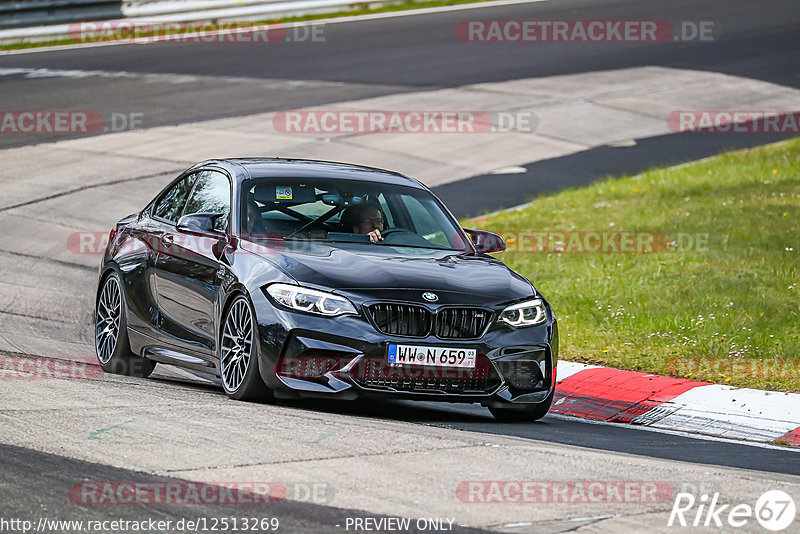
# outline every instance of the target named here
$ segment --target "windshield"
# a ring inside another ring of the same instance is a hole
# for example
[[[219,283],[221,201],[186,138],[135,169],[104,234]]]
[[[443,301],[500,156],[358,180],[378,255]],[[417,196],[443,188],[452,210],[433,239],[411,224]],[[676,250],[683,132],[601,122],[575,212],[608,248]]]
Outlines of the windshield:
[[[326,241],[333,243],[363,243],[372,245],[466,251],[468,247],[462,230],[455,224],[429,192],[411,187],[359,181],[312,179],[263,178],[245,181],[242,190],[241,228],[243,233],[252,240],[269,239]],[[377,229],[381,235],[380,241],[372,243],[368,233]]]

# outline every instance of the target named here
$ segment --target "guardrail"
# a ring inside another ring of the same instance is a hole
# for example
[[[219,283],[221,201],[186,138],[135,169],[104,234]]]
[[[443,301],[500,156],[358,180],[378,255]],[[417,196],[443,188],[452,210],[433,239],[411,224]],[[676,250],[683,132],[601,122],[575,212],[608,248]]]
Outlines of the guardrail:
[[[16,28],[49,24],[67,23],[82,20],[98,20],[118,18],[123,17],[122,0],[23,0],[9,1],[0,1],[0,28]]]
[[[395,3],[400,0],[18,0],[14,1],[0,0],[0,44],[61,40],[69,37],[69,23],[81,21],[91,21],[121,19],[170,22],[175,21],[183,22],[217,20],[233,21],[242,20],[265,20],[311,14],[320,14],[351,10],[367,6],[374,7]]]

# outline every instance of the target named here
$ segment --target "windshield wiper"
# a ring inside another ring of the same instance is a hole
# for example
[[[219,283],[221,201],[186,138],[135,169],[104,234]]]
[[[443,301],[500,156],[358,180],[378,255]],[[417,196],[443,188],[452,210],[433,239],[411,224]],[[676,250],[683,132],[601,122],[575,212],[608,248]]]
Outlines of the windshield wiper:
[[[352,239],[354,240],[345,239],[337,237],[338,238],[320,237],[310,237],[295,236],[291,237],[282,238],[285,240],[292,241],[312,241],[316,242],[337,243],[360,243],[364,244],[365,242],[362,240]],[[370,242],[366,242],[367,244]]]
[[[434,246],[427,246],[404,244],[397,244],[381,242],[371,244],[375,245],[388,246],[394,247],[413,248],[417,248],[429,250],[433,250],[450,251],[459,252],[458,250],[450,248]]]
[[[292,236],[288,236],[283,238],[283,240],[290,241],[314,241],[329,242],[332,241],[326,238],[318,237],[312,237]]]

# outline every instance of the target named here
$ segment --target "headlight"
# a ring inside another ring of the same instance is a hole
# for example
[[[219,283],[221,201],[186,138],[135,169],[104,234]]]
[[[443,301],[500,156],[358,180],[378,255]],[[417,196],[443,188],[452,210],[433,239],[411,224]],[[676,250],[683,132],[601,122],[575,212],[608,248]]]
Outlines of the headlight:
[[[544,302],[540,299],[535,299],[509,306],[502,311],[499,318],[512,327],[520,327],[537,325],[546,321],[546,312]]]
[[[271,285],[266,288],[267,293],[276,301],[287,308],[303,312],[331,317],[348,314],[353,314],[357,315],[357,311],[351,302],[345,298],[334,294],[294,285],[277,283]]]

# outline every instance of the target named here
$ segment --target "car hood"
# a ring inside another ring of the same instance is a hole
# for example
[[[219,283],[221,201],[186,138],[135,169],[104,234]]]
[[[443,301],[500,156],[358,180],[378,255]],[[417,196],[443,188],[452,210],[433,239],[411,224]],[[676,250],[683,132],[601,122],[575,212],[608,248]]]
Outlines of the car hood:
[[[304,243],[302,247],[285,248],[278,253],[261,253],[264,258],[277,265],[300,284],[334,290],[341,293],[368,299],[372,298],[422,301],[422,292],[435,292],[440,298],[437,302],[441,304],[461,304],[468,303],[484,305],[499,304],[531,296],[534,290],[528,280],[511,270],[498,260],[484,254],[460,254],[449,251],[393,247],[385,245],[357,245],[341,247],[320,243]]]

